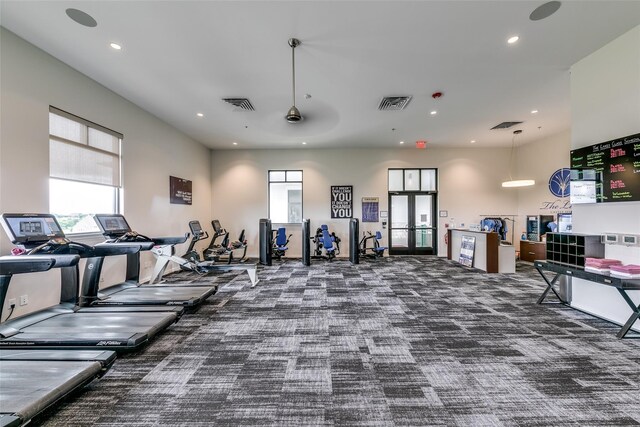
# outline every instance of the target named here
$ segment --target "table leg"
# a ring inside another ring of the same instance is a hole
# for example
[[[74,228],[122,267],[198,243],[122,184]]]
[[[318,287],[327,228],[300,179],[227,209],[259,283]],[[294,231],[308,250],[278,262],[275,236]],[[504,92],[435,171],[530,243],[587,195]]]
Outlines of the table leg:
[[[558,293],[554,288],[554,286],[561,275],[560,273],[556,273],[553,279],[550,282],[540,268],[536,267],[539,273],[547,284],[547,287],[539,298],[536,304],[542,304],[549,291],[551,291],[555,294],[559,301],[563,304],[567,304],[567,302],[562,299]]]
[[[617,288],[619,292],[632,310],[633,314],[629,318],[620,331],[618,332],[617,337],[621,339],[624,338],[634,324],[640,317],[640,305],[636,306],[632,299],[628,295],[624,289]]]

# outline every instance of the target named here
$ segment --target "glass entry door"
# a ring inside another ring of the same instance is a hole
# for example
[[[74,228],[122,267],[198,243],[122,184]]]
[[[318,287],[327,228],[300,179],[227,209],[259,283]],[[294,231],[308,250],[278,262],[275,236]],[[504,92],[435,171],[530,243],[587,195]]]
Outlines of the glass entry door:
[[[394,255],[429,255],[437,253],[436,242],[437,231],[435,217],[435,198],[434,194],[416,193],[389,193],[390,214],[389,223],[389,254]]]

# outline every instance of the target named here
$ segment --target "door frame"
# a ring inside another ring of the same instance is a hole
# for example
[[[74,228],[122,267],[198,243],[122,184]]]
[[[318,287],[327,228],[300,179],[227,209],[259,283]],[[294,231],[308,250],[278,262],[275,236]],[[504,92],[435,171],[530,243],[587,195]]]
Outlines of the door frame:
[[[407,191],[388,192],[388,205],[389,209],[388,228],[389,255],[438,255],[438,227],[437,204],[437,192]],[[426,196],[432,196],[432,222],[433,226],[429,229],[433,230],[433,245],[429,248],[416,248],[415,243],[415,196]],[[392,234],[393,228],[392,197],[397,195],[401,196],[405,195],[408,196],[408,248],[393,248]]]

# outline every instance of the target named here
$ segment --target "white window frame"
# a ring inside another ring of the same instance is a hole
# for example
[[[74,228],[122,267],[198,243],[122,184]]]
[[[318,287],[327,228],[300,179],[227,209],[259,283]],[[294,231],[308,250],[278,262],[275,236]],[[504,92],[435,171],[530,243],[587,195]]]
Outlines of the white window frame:
[[[271,169],[267,171],[268,191],[268,208],[267,217],[271,220],[271,184],[290,183],[299,183],[301,188],[301,218],[304,218],[304,187],[303,183],[304,179],[304,174],[303,170],[299,169]],[[285,172],[285,181],[271,181],[271,172]],[[296,180],[288,179],[288,173],[291,172],[300,173],[301,176],[301,180]],[[275,224],[293,224],[287,221],[288,222],[272,222]]]

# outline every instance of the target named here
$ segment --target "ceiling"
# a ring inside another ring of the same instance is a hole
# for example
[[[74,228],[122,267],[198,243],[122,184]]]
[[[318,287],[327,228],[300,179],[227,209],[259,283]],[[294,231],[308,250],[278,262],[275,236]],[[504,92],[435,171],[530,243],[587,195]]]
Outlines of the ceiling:
[[[1,25],[202,143],[214,149],[251,148],[397,147],[413,146],[416,140],[427,140],[430,147],[510,147],[512,130],[488,130],[502,121],[524,121],[518,143],[526,143],[570,128],[569,66],[640,23],[640,1],[564,1],[557,12],[544,20],[530,21],[529,14],[544,1],[124,1],[1,1]],[[290,36],[303,42],[296,50],[297,105],[306,120],[295,125],[283,119],[292,102]],[[377,111],[382,96],[409,95],[414,97],[403,111]],[[99,25],[90,29],[71,20],[64,11],[72,6],[94,17]],[[220,99],[224,97],[247,97],[254,104],[254,112],[237,111]],[[521,39],[511,46],[505,41],[514,34]],[[119,52],[108,46],[112,41],[123,45]],[[430,95],[438,90],[445,94],[438,100]]]

